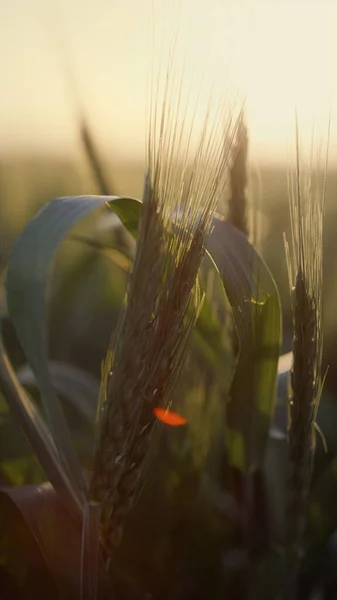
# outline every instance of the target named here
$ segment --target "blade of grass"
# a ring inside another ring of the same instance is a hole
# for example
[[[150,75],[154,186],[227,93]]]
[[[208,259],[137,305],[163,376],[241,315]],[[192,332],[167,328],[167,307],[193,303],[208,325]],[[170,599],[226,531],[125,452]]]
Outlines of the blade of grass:
[[[101,505],[91,502],[86,502],[84,511],[84,515],[82,531],[81,564],[81,570],[80,581],[81,589],[80,593],[81,600],[96,600],[97,596],[99,575],[99,563],[100,555],[99,538],[101,511]]]
[[[62,362],[50,360],[48,363],[52,383],[56,392],[70,403],[81,416],[91,423],[94,421],[99,393],[99,381],[92,375],[77,367]],[[18,379],[22,385],[36,387],[37,383],[34,373],[28,365],[24,365],[16,373]]]
[[[36,378],[54,439],[62,463],[70,478],[75,484],[79,494],[85,495],[86,483],[73,444],[70,431],[59,402],[52,385],[48,366],[46,332],[45,326],[47,311],[45,295],[50,265],[57,247],[72,226],[94,210],[107,204],[113,208],[125,226],[134,235],[137,227],[140,202],[126,198],[95,196],[56,198],[42,208],[38,214],[28,224],[15,244],[9,261],[6,284],[8,309],[24,352]]]
[[[20,425],[27,439],[34,451],[46,476],[53,486],[62,501],[70,513],[79,518],[81,511],[81,501],[76,489],[64,468],[60,463],[58,452],[53,439],[43,419],[34,405],[19,383],[16,377],[13,369],[3,347],[0,335],[0,387],[17,421]]]
[[[271,417],[273,413],[277,369],[281,340],[281,313],[279,296],[276,285],[266,265],[244,235],[224,220],[214,217],[212,231],[208,238],[206,247],[219,273],[232,308],[240,346],[237,365],[230,391],[231,400],[228,406],[227,417],[228,454],[229,463],[243,471],[248,471],[262,465]]]

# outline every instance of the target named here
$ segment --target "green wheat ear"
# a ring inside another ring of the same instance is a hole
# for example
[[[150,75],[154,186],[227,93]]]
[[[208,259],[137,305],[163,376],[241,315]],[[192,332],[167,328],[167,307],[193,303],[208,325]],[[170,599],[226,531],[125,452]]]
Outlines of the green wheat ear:
[[[311,163],[309,170],[302,172],[300,156],[299,131],[296,118],[296,179],[290,181],[290,209],[292,233],[292,242],[290,246],[286,241],[286,252],[291,293],[293,317],[293,362],[291,372],[291,391],[289,399],[289,416],[288,429],[290,472],[288,491],[287,522],[287,599],[296,598],[297,576],[303,550],[306,504],[311,480],[315,443],[315,421],[323,386],[322,365],[323,335],[322,331],[323,237],[323,226],[328,148],[326,155],[325,179],[323,189],[320,186],[318,169],[315,177]]]
[[[99,430],[90,489],[91,499],[100,504],[102,509],[100,537],[107,563],[121,538],[125,519],[134,504],[142,484],[143,468],[156,423],[153,411],[155,407],[167,408],[186,356],[201,303],[201,297],[197,282],[198,271],[205,251],[205,241],[210,229],[213,214],[223,190],[224,176],[231,154],[237,123],[227,105],[221,105],[211,119],[209,105],[197,139],[196,147],[192,149],[190,140],[195,131],[194,117],[187,118],[188,96],[185,104],[176,98],[177,85],[169,62],[165,73],[162,68],[155,79],[147,149],[147,169],[134,263],[128,284],[125,304],[119,325],[114,351],[109,350],[103,370],[102,397],[99,414]],[[158,86],[163,82],[163,102],[158,101]],[[224,124],[226,131],[226,144],[218,133]],[[178,87],[185,83],[182,77]],[[191,167],[188,179],[187,166]]]

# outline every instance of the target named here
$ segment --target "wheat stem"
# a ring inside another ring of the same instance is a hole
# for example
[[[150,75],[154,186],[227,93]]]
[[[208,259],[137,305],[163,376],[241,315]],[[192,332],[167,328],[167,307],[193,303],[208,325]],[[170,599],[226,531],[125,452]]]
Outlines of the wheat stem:
[[[247,127],[242,116],[238,125],[236,141],[233,151],[232,163],[229,176],[230,180],[230,189],[231,191],[229,201],[229,221],[248,237],[249,234],[247,210],[248,206],[246,195],[246,188],[248,179],[247,170],[248,140]]]

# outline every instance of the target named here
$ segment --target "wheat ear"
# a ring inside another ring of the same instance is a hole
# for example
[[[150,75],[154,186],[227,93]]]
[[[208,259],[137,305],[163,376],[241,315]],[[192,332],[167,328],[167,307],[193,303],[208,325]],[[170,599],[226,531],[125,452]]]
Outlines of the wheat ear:
[[[286,242],[286,251],[292,298],[293,322],[293,362],[291,372],[291,394],[289,398],[288,442],[289,446],[290,472],[288,488],[286,546],[287,560],[286,595],[288,600],[297,598],[297,584],[299,568],[303,552],[303,544],[306,521],[306,507],[311,478],[315,446],[315,421],[322,389],[322,349],[323,345],[322,326],[322,273],[323,221],[325,194],[325,182],[323,192],[319,188],[319,173],[314,177],[311,165],[308,171],[301,173],[298,124],[296,119],[296,186],[292,180],[290,187],[290,207],[292,234],[292,243],[290,247]]]
[[[90,490],[91,499],[101,504],[102,511],[100,536],[107,564],[121,538],[124,521],[134,504],[142,484],[145,461],[156,424],[153,407],[167,408],[189,346],[192,331],[201,303],[197,282],[197,274],[204,252],[205,239],[211,227],[212,215],[222,191],[224,173],[229,159],[236,123],[225,105],[221,105],[213,120],[207,110],[195,150],[190,145],[193,123],[186,118],[188,97],[184,105],[181,92],[182,81],[174,80],[169,63],[164,78],[163,102],[158,102],[158,80],[156,86],[149,130],[147,172],[133,269],[129,281],[125,305],[119,326],[115,350],[110,350],[105,363],[102,385],[102,400],[99,419],[99,433]],[[217,133],[224,119],[227,127],[227,152],[223,153],[223,141]],[[191,176],[187,179],[186,171],[189,152],[192,156]]]

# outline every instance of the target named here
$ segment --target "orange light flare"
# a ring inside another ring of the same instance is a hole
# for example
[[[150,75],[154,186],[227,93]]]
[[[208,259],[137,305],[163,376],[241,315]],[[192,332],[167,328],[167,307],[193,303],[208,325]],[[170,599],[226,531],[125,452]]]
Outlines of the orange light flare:
[[[167,425],[176,427],[185,425],[187,423],[187,419],[176,412],[170,411],[166,409],[155,407],[153,410],[153,412],[158,419],[162,422]]]

